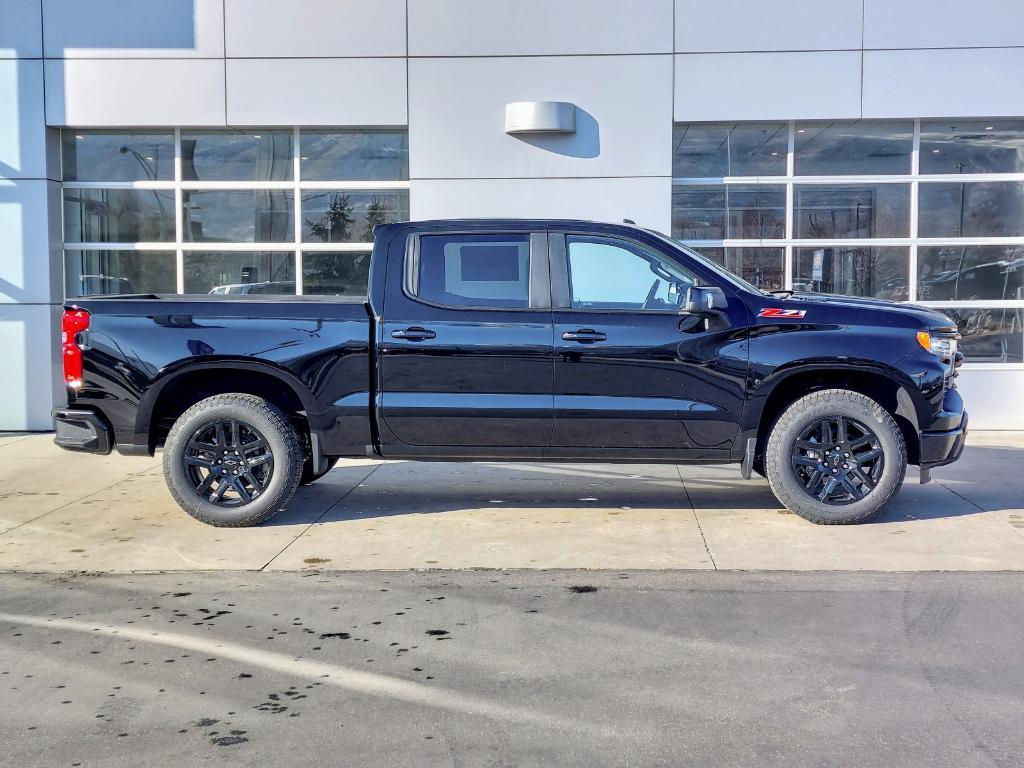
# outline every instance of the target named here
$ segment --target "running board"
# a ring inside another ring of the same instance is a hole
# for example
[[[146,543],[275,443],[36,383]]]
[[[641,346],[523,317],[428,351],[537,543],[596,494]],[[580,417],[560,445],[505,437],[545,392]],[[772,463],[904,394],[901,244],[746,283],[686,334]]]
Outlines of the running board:
[[[751,479],[753,471],[753,465],[757,440],[756,436],[747,439],[745,448],[745,452],[741,467],[741,474],[742,478],[747,480]]]

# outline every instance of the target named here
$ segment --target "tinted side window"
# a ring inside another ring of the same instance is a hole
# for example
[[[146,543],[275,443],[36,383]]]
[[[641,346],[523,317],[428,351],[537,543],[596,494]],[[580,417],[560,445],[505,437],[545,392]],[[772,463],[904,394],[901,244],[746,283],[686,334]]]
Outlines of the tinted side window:
[[[697,282],[695,278],[672,261],[655,252],[634,244],[611,239],[576,236],[567,236],[567,242],[571,300],[571,307],[578,309],[612,309],[662,311],[676,311],[685,299],[687,289]]]
[[[497,307],[529,307],[530,265],[530,235],[462,235],[428,235],[420,238],[418,266],[416,274],[416,293],[421,298],[435,303],[452,306]]]

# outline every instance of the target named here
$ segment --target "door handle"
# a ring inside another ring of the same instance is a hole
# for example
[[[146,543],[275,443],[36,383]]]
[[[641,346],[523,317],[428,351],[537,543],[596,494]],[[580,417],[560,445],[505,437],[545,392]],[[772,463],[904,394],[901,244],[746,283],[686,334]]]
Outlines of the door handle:
[[[398,339],[403,339],[413,341],[420,341],[428,339],[432,339],[436,337],[436,332],[419,327],[412,327],[404,330],[397,330],[392,332],[392,337]]]
[[[562,333],[562,339],[568,341],[575,341],[581,343],[593,343],[599,341],[604,341],[608,338],[604,333],[587,328],[572,332],[566,332]]]

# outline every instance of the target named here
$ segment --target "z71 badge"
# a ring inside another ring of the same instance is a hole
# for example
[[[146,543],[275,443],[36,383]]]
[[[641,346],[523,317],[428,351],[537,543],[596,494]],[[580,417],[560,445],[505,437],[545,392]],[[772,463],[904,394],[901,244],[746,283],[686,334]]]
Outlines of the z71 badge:
[[[758,312],[758,317],[775,318],[800,319],[805,317],[807,310],[795,309],[773,308],[763,308]]]

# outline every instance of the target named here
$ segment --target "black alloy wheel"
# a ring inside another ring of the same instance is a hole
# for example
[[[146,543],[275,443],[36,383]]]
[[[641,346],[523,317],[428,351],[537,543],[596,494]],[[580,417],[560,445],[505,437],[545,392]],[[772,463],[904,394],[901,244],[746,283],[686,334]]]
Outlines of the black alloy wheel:
[[[880,440],[873,431],[858,420],[842,416],[828,416],[815,421],[800,434],[793,444],[790,460],[792,471],[806,494],[821,503],[840,506],[858,502],[872,493],[881,479],[885,466],[885,456]]]
[[[205,501],[223,507],[241,507],[249,504],[266,492],[274,471],[274,459],[267,439],[253,426],[237,419],[221,419],[205,424],[193,433],[186,446],[182,456],[183,469],[196,494]]]

